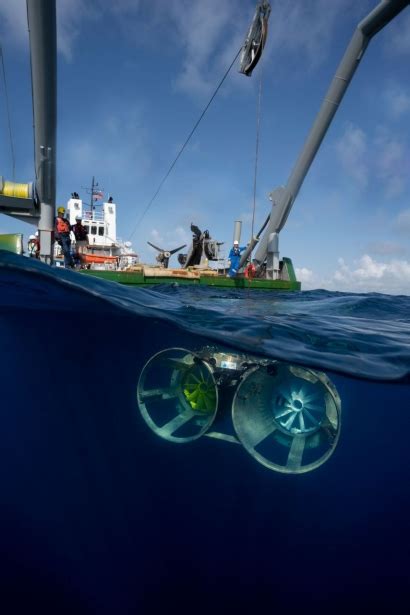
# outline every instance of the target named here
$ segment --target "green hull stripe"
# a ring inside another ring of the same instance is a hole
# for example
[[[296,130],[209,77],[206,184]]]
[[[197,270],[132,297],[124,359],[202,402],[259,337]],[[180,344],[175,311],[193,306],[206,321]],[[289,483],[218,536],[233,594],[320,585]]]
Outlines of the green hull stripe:
[[[296,280],[276,280],[235,278],[219,277],[213,276],[197,278],[163,277],[151,277],[132,272],[123,272],[104,270],[82,270],[81,273],[126,285],[141,286],[150,286],[162,284],[193,285],[209,286],[228,289],[243,288],[259,290],[278,290],[297,291],[301,290],[301,283]],[[289,275],[292,270],[294,278],[293,267],[288,269]]]

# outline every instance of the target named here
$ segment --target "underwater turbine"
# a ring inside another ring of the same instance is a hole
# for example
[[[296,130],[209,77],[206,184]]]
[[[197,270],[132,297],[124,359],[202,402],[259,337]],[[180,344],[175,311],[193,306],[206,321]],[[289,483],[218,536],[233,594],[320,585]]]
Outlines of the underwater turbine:
[[[207,346],[196,352],[181,348],[170,348],[157,353],[147,361],[140,375],[137,388],[137,404],[144,420],[154,433],[170,442],[179,443],[191,442],[202,436],[206,436],[242,444],[246,451],[257,461],[270,470],[290,474],[298,474],[311,471],[327,461],[335,449],[339,438],[341,422],[341,401],[335,386],[323,372],[278,361],[238,353],[230,354],[214,347]]]

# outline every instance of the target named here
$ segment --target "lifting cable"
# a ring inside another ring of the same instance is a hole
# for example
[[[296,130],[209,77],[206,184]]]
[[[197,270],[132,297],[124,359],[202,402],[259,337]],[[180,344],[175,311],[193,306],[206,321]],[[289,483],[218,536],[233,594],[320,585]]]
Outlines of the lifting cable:
[[[253,210],[252,214],[251,235],[251,241],[253,240],[254,232],[254,228],[256,208],[256,196],[257,182],[258,160],[259,151],[260,129],[261,104],[262,90],[262,69],[260,73],[259,89],[257,105],[256,122],[256,133],[255,156],[254,178],[253,191]],[[250,260],[252,260],[252,251],[250,254]]]
[[[9,105],[8,91],[7,86],[6,76],[4,63],[4,59],[2,47],[0,44],[0,52],[2,67],[2,71],[3,79],[5,94],[6,105],[6,109],[8,124],[10,144],[12,161],[12,179],[14,183],[15,177],[15,159],[13,142],[11,125]]]
[[[132,232],[129,237],[130,240],[135,233],[139,225],[160,191],[162,187],[184,150],[204,116],[212,102],[232,68],[242,50],[242,46],[236,54],[229,67],[226,71],[220,82],[211,97],[184,143],[164,176],[158,185],[157,189],[145,208],[138,220]]]

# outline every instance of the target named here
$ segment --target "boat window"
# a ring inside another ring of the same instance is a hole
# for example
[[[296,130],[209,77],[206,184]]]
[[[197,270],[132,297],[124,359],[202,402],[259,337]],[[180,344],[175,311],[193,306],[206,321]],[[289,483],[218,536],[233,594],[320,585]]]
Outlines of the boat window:
[[[97,233],[97,228],[94,224],[92,227],[91,225],[91,234],[96,235]]]
[[[100,236],[104,236],[104,226],[99,226],[98,231],[98,235]]]
[[[83,225],[87,233],[89,233],[89,224],[85,224]]]

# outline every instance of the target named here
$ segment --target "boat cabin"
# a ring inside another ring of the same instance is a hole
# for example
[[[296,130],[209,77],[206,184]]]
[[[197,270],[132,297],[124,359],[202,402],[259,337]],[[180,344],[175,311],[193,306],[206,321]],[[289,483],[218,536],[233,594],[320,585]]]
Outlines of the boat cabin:
[[[133,252],[131,242],[124,242],[117,237],[116,220],[116,205],[111,198],[106,202],[89,205],[84,203],[77,193],[73,193],[72,197],[67,201],[66,216],[72,226],[76,224],[76,218],[80,216],[88,236],[88,245],[83,249],[78,257],[82,266],[95,269],[121,269],[138,263],[138,255]],[[56,244],[55,260],[57,265],[62,259],[61,248]],[[72,240],[73,252],[76,253],[74,236],[72,233]]]

